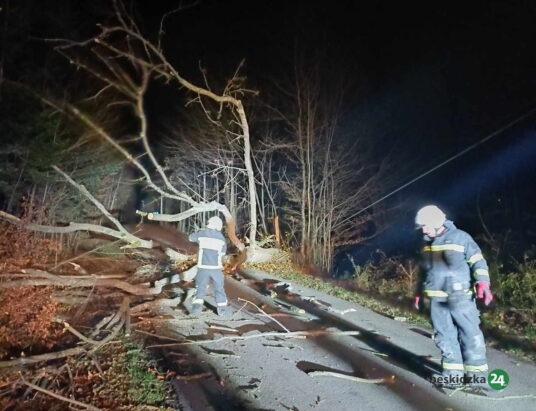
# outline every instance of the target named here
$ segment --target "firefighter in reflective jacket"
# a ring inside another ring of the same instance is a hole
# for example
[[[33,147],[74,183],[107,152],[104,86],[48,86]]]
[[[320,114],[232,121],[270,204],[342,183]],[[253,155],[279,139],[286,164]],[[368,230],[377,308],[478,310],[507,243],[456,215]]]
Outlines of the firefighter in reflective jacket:
[[[221,231],[223,227],[223,222],[218,216],[209,218],[206,229],[197,230],[188,237],[191,242],[197,242],[199,246],[197,258],[197,273],[195,278],[196,288],[196,293],[192,302],[191,315],[196,315],[202,313],[207,286],[211,281],[214,289],[218,315],[225,315],[227,304],[227,299],[224,287],[224,279],[222,259],[226,253],[227,247],[227,243]]]
[[[490,290],[490,281],[487,263],[483,256],[479,247],[469,234],[457,228],[452,221],[446,219],[446,215],[436,206],[430,205],[419,210],[415,218],[416,225],[423,231],[424,243],[422,250],[422,271],[424,276],[414,302],[417,309],[422,295],[430,298],[430,313],[435,335],[434,340],[442,355],[442,371],[443,381],[454,381],[455,385],[486,377],[488,369],[484,339],[480,326],[480,315],[475,303],[475,287],[477,298],[483,299],[486,306],[492,301],[493,296]]]

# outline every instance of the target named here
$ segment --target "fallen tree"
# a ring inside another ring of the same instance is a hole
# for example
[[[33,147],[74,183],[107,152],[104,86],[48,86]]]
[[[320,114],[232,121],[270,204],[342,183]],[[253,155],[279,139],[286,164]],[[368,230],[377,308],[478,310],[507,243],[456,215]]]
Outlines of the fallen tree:
[[[178,188],[172,182],[151,147],[148,131],[148,120],[146,112],[146,94],[153,83],[160,83],[186,91],[189,95],[186,105],[198,104],[210,124],[234,135],[242,142],[244,169],[240,170],[246,177],[249,208],[248,240],[251,256],[256,252],[257,213],[255,181],[251,160],[251,151],[248,121],[242,101],[244,95],[255,95],[256,91],[248,90],[243,86],[244,78],[240,76],[238,71],[229,79],[221,92],[217,93],[210,88],[205,76],[206,87],[201,87],[185,79],[167,59],[161,47],[161,37],[155,42],[149,41],[126,12],[120,2],[115,2],[116,25],[100,26],[99,33],[83,41],[65,40],[52,40],[56,50],[81,72],[100,83],[100,87],[89,101],[95,101],[99,107],[127,106],[138,125],[136,133],[125,142],[115,136],[112,128],[100,123],[88,110],[69,102],[42,95],[37,96],[41,101],[58,112],[77,120],[100,139],[122,155],[142,176],[140,181],[163,199],[177,201],[185,205],[178,214],[158,214],[137,210],[138,215],[157,222],[177,223],[201,213],[217,212],[222,214],[226,222],[227,233],[233,245],[242,252],[246,247],[236,234],[236,222],[227,206],[216,201],[207,201],[201,193],[193,191],[187,180],[182,182],[182,187]],[[124,248],[153,248],[152,239],[143,239],[128,231],[95,196],[58,166],[52,168],[94,205],[111,224],[113,228],[82,222],[72,221],[63,226],[48,226],[30,223],[24,224],[27,229],[49,233],[69,233],[77,231],[87,231],[107,235],[125,243]],[[12,223],[22,225],[22,221],[15,216],[2,213],[0,217]],[[130,151],[133,142],[144,148],[141,154]],[[7,84],[33,92],[30,88],[17,83],[6,81]],[[225,116],[233,120],[224,124],[222,120]]]

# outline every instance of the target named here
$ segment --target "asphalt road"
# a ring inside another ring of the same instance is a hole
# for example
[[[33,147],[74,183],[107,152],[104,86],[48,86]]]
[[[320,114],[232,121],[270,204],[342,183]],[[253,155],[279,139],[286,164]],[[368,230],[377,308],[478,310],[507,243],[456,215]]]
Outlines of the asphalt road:
[[[227,317],[218,317],[208,308],[197,318],[188,317],[180,299],[163,299],[159,313],[166,319],[154,331],[171,339],[157,348],[165,366],[177,372],[173,381],[177,394],[177,409],[198,411],[209,410],[468,410],[536,410],[536,366],[492,349],[488,349],[489,370],[502,369],[509,374],[509,384],[502,390],[490,389],[481,393],[437,389],[430,381],[430,376],[440,370],[440,357],[431,337],[431,330],[380,315],[368,309],[301,286],[291,284],[270,274],[254,270],[245,270],[239,279],[226,277],[226,287],[232,311]]]

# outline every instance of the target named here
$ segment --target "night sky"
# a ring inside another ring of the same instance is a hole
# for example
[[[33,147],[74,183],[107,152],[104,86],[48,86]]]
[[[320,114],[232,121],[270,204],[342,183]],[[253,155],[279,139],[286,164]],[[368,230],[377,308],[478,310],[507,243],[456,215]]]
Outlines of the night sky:
[[[316,52],[323,57],[321,64],[337,66],[354,84],[345,109],[348,119],[354,119],[353,128],[366,114],[375,113],[382,118],[366,128],[389,142],[413,140],[424,153],[432,156],[431,165],[447,158],[536,107],[536,46],[536,3],[529,1],[501,1],[443,2],[339,1],[335,2],[291,1],[201,0],[197,5],[169,17],[166,26],[167,40],[165,47],[168,55],[182,71],[195,77],[200,64],[214,76],[229,78],[242,58],[246,60],[245,73],[250,83],[261,91],[291,70],[296,49],[314,56]],[[163,10],[170,10],[175,2],[140,2],[148,29],[155,26]]]
[[[536,101],[536,1],[516,1],[426,2],[342,1],[337,2],[209,0],[169,18],[167,33],[171,39],[166,45],[180,67],[195,73],[199,62],[212,73],[229,77],[242,57],[246,59],[245,71],[251,83],[261,88],[291,69],[296,48],[309,54],[322,53],[322,64],[337,66],[354,81],[345,107],[346,127],[355,130],[366,128],[382,147],[378,153],[396,150],[412,164],[397,175],[395,189],[413,180],[417,180],[385,200],[400,209],[392,218],[398,222],[384,237],[384,241],[400,244],[412,228],[414,211],[427,202],[436,202],[444,206],[449,216],[469,230],[479,228],[474,216],[478,197],[485,207],[495,201],[499,209],[515,196],[525,210],[517,219],[532,218],[536,145],[534,133]],[[419,179],[419,176],[446,161],[445,165]],[[160,13],[150,4],[147,15]],[[518,122],[503,130],[504,125]]]

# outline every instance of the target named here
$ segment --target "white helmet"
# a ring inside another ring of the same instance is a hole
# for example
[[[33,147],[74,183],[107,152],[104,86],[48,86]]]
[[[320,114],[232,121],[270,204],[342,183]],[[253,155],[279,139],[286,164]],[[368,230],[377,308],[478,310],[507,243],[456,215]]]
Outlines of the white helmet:
[[[223,222],[221,218],[217,216],[214,216],[208,219],[207,228],[216,230],[221,231],[223,227]]]
[[[444,212],[435,205],[429,205],[420,209],[417,213],[415,220],[416,225],[421,226],[429,226],[436,229],[440,228],[444,224],[446,220],[446,216]]]

